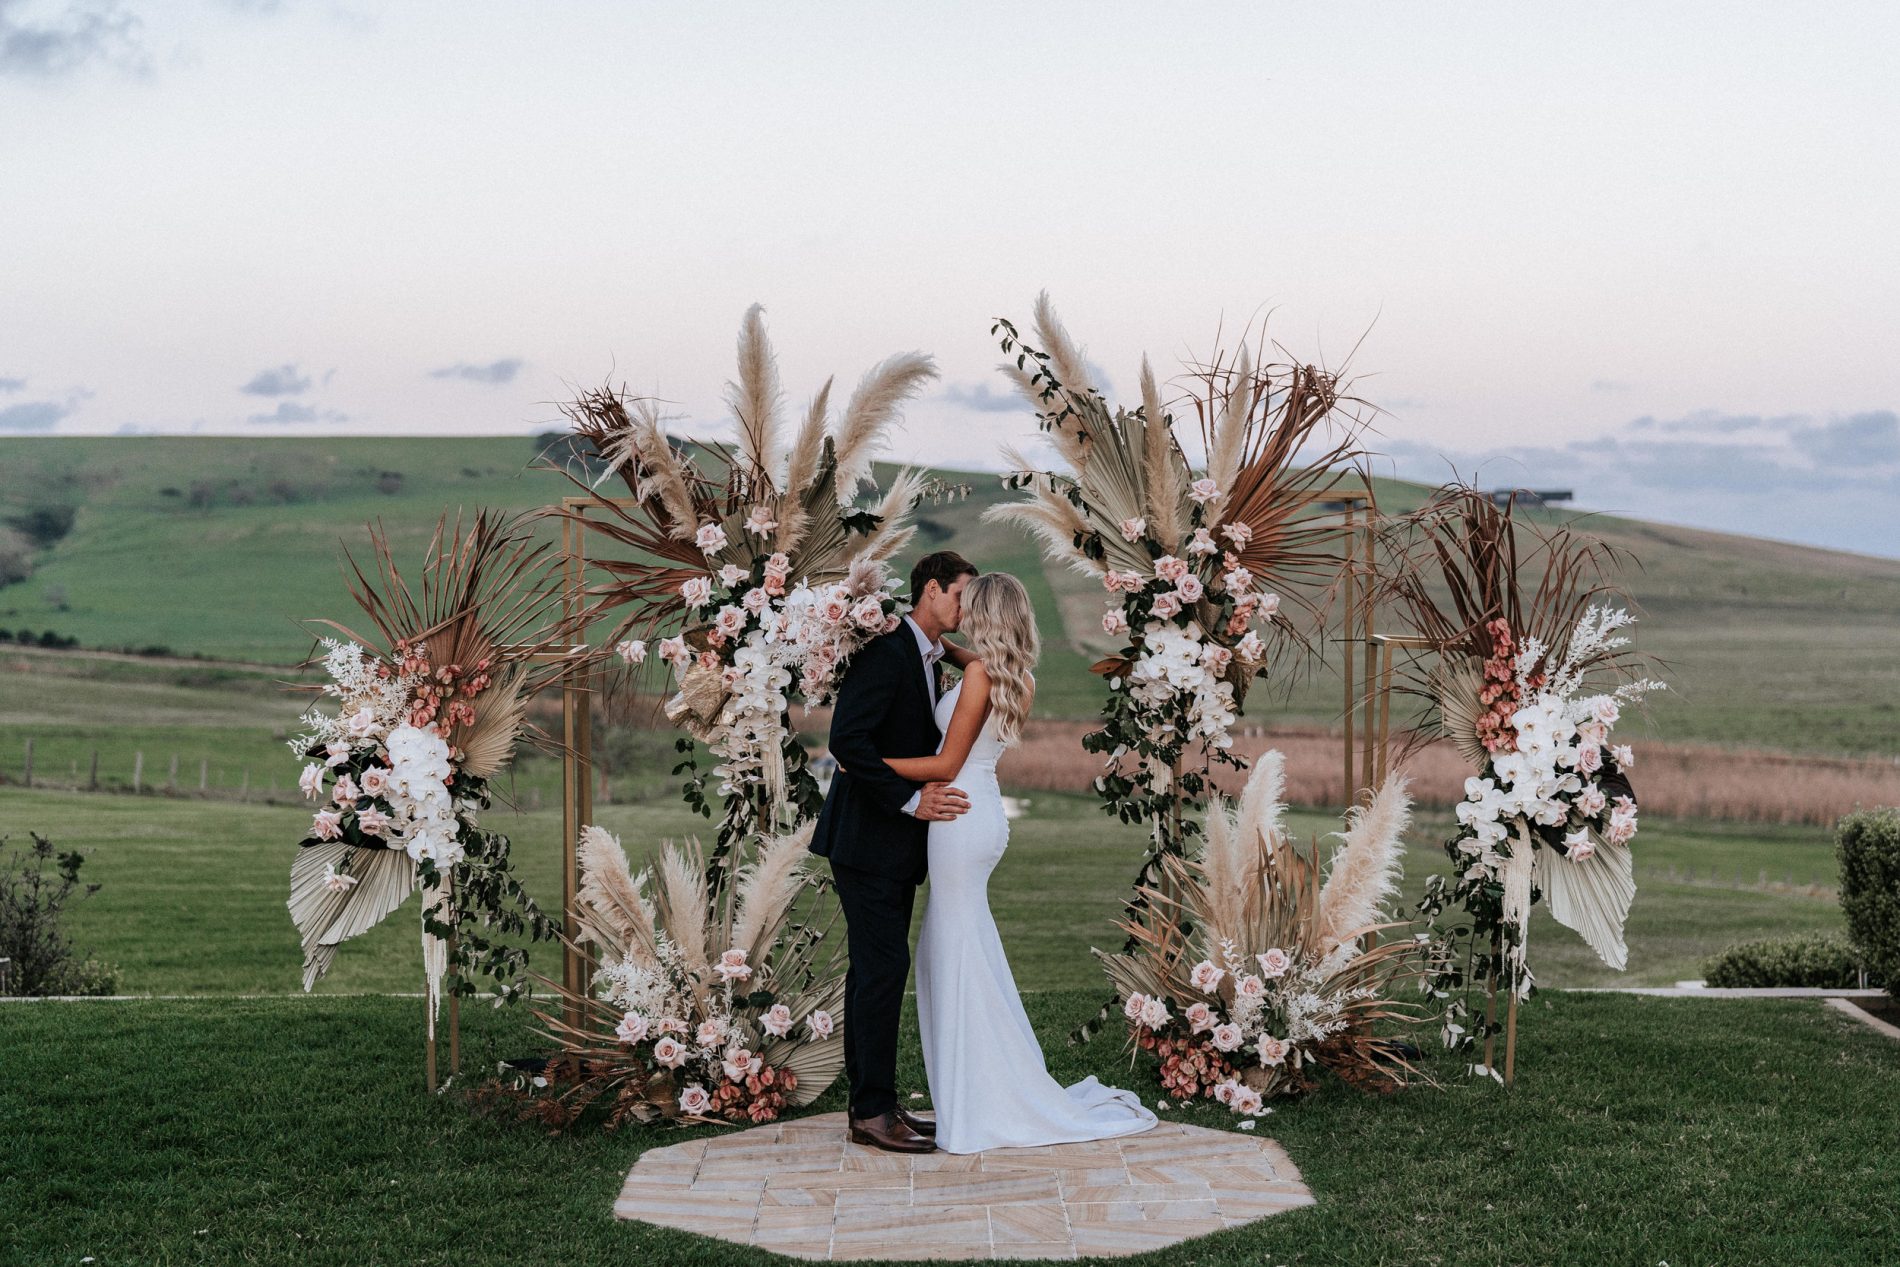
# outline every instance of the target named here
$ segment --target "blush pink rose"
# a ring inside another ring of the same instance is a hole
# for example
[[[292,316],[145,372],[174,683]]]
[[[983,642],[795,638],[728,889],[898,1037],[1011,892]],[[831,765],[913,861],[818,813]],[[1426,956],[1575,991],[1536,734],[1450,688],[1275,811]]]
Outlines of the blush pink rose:
[[[1266,1035],[1260,1042],[1259,1047],[1262,1067],[1278,1066],[1285,1060],[1290,1050],[1290,1045],[1285,1039]]]
[[[1239,1081],[1230,1078],[1215,1085],[1213,1089],[1213,1096],[1220,1103],[1224,1105],[1231,1105],[1236,1091],[1240,1088]]]
[[[1209,555],[1219,552],[1220,547],[1213,539],[1208,529],[1204,527],[1196,529],[1190,541],[1185,548],[1187,553],[1195,555]]]
[[[312,763],[305,766],[300,776],[299,783],[300,789],[307,799],[315,799],[321,792],[325,766],[318,763]]]
[[[1196,1002],[1185,1009],[1184,1015],[1195,1034],[1210,1030],[1215,1025],[1214,1015],[1209,1005],[1203,1002]]]
[[[1593,743],[1580,746],[1577,752],[1576,768],[1583,773],[1594,773],[1602,768],[1602,749]]]
[[[697,1084],[686,1087],[679,1098],[679,1107],[682,1113],[695,1116],[704,1114],[710,1107],[711,1103],[709,1095],[703,1087]]]
[[[722,584],[728,587],[734,586],[747,575],[746,571],[737,565],[730,563],[721,567],[718,573],[718,577]]]
[[[1129,630],[1129,623],[1124,613],[1119,609],[1112,609],[1105,613],[1102,619],[1102,627],[1105,633],[1118,636],[1126,634]]]
[[[748,612],[755,616],[761,613],[767,606],[770,600],[770,596],[764,588],[754,588],[747,591],[741,601],[742,607]]]
[[[615,1029],[616,1038],[622,1043],[631,1045],[643,1041],[649,1033],[650,1025],[647,1018],[635,1012],[625,1012]]]
[[[1138,516],[1124,519],[1119,526],[1121,534],[1125,540],[1132,543],[1138,540],[1146,530],[1147,525],[1144,518]]]
[[[867,596],[858,601],[851,610],[851,618],[861,629],[874,630],[881,626],[885,617],[881,604],[875,597]]]
[[[1178,614],[1182,609],[1182,602],[1174,592],[1166,592],[1157,596],[1152,603],[1151,609],[1154,615],[1161,618],[1170,618]]]
[[[726,981],[741,981],[751,978],[752,968],[746,963],[747,955],[744,950],[736,947],[723,952],[714,970]]]
[[[684,1063],[688,1054],[688,1049],[671,1035],[661,1037],[654,1045],[653,1054],[657,1063],[667,1068],[676,1069]]]
[[[696,544],[701,551],[709,554],[725,548],[728,543],[727,535],[721,526],[712,522],[707,522],[698,529],[695,539]]]
[[[1263,974],[1268,978],[1277,978],[1285,974],[1291,963],[1290,957],[1283,949],[1275,947],[1255,956]]]
[[[318,840],[327,841],[339,839],[342,835],[341,824],[341,814],[335,810],[327,809],[314,814],[311,831]]]
[[[394,826],[393,819],[381,810],[376,808],[360,811],[358,815],[358,829],[365,834],[385,839]]]
[[[1184,604],[1198,601],[1203,596],[1204,590],[1203,583],[1195,575],[1189,574],[1182,577],[1177,583],[1175,592]]]
[[[1224,1023],[1215,1027],[1212,1032],[1211,1041],[1216,1048],[1223,1052],[1232,1052],[1238,1050],[1244,1040],[1240,1026],[1232,1023]]]
[[[1231,593],[1238,596],[1248,592],[1253,582],[1253,574],[1245,567],[1236,567],[1224,573],[1222,579],[1223,586]]]
[[[1195,989],[1205,993],[1212,993],[1218,986],[1224,975],[1223,970],[1207,959],[1195,964],[1190,973],[1190,983]]]
[[[707,1020],[700,1023],[695,1032],[695,1041],[700,1048],[715,1048],[725,1039],[726,1027],[718,1020]]]
[[[764,505],[755,505],[750,508],[745,526],[746,531],[762,537],[767,535],[778,527],[778,522],[773,516],[770,508]]]
[[[691,608],[703,607],[711,600],[712,582],[708,577],[695,576],[688,579],[681,584],[679,591],[686,605]]]
[[[790,1031],[793,1021],[789,1008],[781,1003],[772,1006],[761,1020],[761,1026],[769,1036],[780,1038],[785,1037]]]
[[[834,1027],[834,1021],[828,1012],[821,1009],[812,1012],[807,1019],[807,1024],[814,1036],[820,1039],[828,1038],[832,1034]]]
[[[1244,522],[1237,521],[1224,524],[1220,530],[1222,535],[1238,550],[1244,550],[1251,540],[1253,535],[1253,530],[1250,525]]]
[[[1190,566],[1186,561],[1174,556],[1162,556],[1155,561],[1155,574],[1161,579],[1170,583],[1176,583],[1189,574]]]
[[[1236,995],[1247,998],[1259,998],[1265,996],[1266,988],[1264,982],[1260,977],[1249,974],[1245,974],[1238,977],[1236,984]]]

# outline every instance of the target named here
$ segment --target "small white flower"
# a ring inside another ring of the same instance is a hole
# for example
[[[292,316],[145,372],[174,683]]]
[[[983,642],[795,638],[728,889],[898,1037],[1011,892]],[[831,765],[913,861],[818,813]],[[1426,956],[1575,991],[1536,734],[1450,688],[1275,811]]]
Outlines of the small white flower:
[[[647,656],[647,644],[642,640],[633,639],[620,642],[615,647],[615,653],[627,663],[633,665],[637,665],[643,662]]]

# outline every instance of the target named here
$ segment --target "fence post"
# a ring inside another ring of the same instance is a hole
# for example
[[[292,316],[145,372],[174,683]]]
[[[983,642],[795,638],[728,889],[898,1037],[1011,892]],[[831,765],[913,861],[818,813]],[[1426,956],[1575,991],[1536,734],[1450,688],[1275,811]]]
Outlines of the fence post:
[[[25,740],[25,754],[24,777],[25,786],[30,788],[33,783],[33,758],[34,740],[28,736]]]
[[[243,770],[239,801],[248,801],[250,773],[248,766]]]
[[[200,771],[200,777],[198,789],[201,794],[207,792],[208,766],[208,758],[201,758]]]
[[[167,784],[167,790],[175,792],[177,788],[178,760],[178,754],[175,752],[171,754]]]
[[[99,764],[99,754],[96,747],[92,750],[91,757],[88,790],[96,791],[99,786],[98,770]]]
[[[141,750],[135,752],[135,763],[133,775],[133,791],[138,794],[142,789],[143,755]]]

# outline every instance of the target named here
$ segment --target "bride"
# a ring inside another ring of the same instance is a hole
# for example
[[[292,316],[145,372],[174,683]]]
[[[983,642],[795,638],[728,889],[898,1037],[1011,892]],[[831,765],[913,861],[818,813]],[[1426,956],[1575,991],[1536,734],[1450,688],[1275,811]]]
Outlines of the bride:
[[[945,737],[936,757],[886,760],[895,773],[917,782],[948,780],[967,794],[972,808],[959,818],[931,823],[928,838],[929,893],[915,960],[920,1030],[940,1149],[956,1154],[1118,1137],[1149,1130],[1157,1121],[1134,1094],[1105,1086],[1091,1076],[1065,1089],[1052,1078],[1023,1007],[989,906],[986,886],[1008,843],[1009,830],[996,777],[997,759],[1019,738],[1030,707],[1039,641],[1030,600],[1019,580],[997,572],[972,579],[962,595],[961,629],[971,640],[972,652],[946,646],[946,655],[963,670],[963,679],[936,704],[936,720]]]

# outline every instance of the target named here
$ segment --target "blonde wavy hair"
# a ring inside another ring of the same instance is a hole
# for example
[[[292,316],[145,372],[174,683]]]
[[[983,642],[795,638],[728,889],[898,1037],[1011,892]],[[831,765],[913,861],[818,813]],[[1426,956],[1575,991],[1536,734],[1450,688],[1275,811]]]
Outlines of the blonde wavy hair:
[[[1032,604],[1022,582],[1008,573],[987,573],[971,579],[963,591],[960,630],[968,636],[973,654],[983,661],[990,678],[990,704],[998,720],[999,736],[1006,747],[1018,741],[1027,718],[1034,690],[1032,671],[1039,659],[1039,634]]]

